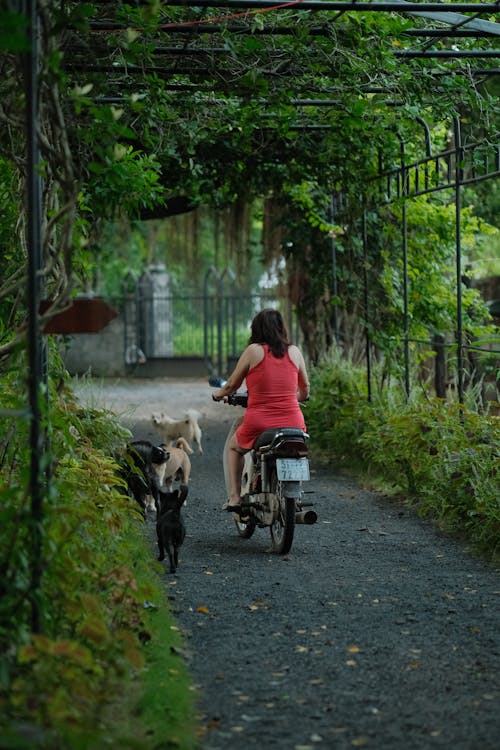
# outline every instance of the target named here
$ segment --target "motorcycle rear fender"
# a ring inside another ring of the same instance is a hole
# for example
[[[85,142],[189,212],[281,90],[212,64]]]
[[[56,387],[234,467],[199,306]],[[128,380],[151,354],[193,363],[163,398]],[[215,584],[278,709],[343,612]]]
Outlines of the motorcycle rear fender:
[[[260,447],[259,451],[261,455],[282,457],[299,458],[307,456],[308,452],[308,448],[304,437],[292,436],[294,437],[278,434],[270,444],[265,446]]]
[[[292,481],[288,482],[284,481],[282,484],[282,495],[285,497],[299,499],[302,495],[302,487],[301,482],[297,481]]]

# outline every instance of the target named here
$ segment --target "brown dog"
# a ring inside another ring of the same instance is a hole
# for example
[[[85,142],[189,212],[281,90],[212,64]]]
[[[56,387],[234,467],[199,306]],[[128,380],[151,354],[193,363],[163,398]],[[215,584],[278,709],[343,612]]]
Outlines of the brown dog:
[[[159,466],[159,470],[163,476],[163,480],[161,483],[165,485],[167,492],[171,491],[173,481],[180,481],[183,485],[188,485],[191,471],[191,463],[188,454],[193,452],[185,439],[181,437],[177,439],[174,446],[167,447],[163,444],[160,445],[171,455],[167,461]]]
[[[164,463],[158,464],[153,463],[153,467],[158,477],[159,486],[167,492],[172,492],[173,481],[178,481],[187,486],[189,482],[191,470],[191,463],[188,454],[193,452],[186,440],[182,438],[178,438],[174,446],[167,446],[164,444],[160,444],[159,448],[164,450],[170,456]],[[152,502],[152,498],[148,498],[147,508],[153,511],[154,507]],[[185,504],[188,501],[184,500]]]

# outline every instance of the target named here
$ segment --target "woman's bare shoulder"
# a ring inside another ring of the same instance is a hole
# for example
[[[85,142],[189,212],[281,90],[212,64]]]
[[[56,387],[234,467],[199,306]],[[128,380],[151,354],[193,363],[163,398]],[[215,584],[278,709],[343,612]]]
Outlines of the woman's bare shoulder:
[[[303,360],[303,356],[299,348],[296,345],[292,344],[288,348],[288,353],[290,358],[295,364],[299,365]]]
[[[247,346],[245,352],[252,366],[256,364],[262,360],[264,356],[264,350],[262,345],[258,343],[252,343]]]

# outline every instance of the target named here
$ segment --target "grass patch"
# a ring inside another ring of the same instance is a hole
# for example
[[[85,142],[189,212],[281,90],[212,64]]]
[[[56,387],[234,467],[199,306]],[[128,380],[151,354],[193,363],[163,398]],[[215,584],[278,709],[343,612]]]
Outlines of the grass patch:
[[[115,696],[106,709],[102,728],[81,750],[104,750],[111,747],[127,750],[194,750],[197,746],[195,696],[185,658],[185,641],[171,611],[168,594],[175,586],[175,579],[166,579],[164,567],[156,561],[152,547],[143,523],[130,524],[128,529],[129,555],[135,561],[133,567],[137,588],[142,594],[140,618],[135,627],[141,644],[142,664],[138,670],[130,670],[116,686]]]
[[[185,644],[171,614],[164,591],[160,591],[156,601],[157,607],[148,609],[146,620],[151,639],[145,646],[145,665],[141,673],[142,685],[141,694],[136,704],[136,711],[146,732],[141,737],[142,742],[140,746],[142,750],[176,748],[180,750],[192,750],[197,746],[196,731],[196,721],[194,704],[195,694],[183,654]]]

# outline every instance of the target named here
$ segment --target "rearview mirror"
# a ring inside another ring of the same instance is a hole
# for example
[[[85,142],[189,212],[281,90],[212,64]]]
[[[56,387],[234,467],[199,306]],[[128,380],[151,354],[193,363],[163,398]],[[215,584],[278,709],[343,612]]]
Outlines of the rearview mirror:
[[[217,388],[221,388],[227,381],[220,376],[215,375],[211,375],[208,382],[211,387]]]

